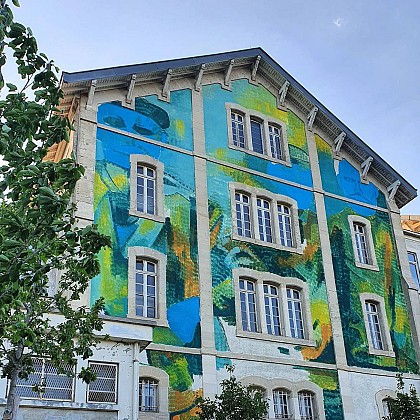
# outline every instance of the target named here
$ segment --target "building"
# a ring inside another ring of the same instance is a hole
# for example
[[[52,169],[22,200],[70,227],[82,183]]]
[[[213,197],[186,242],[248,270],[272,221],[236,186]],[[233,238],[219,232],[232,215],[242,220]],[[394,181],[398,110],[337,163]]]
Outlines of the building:
[[[190,419],[196,396],[217,394],[219,382],[227,376],[224,365],[236,364],[236,377],[265,391],[270,405],[269,418],[378,420],[384,413],[383,399],[394,391],[397,371],[419,389],[419,324],[420,305],[417,288],[411,277],[398,210],[417,195],[411,185],[260,48],[219,54],[99,70],[63,74],[64,108],[76,126],[71,142],[51,149],[49,158],[58,160],[72,151],[87,170],[76,191],[80,223],[95,223],[112,238],[113,248],[100,253],[101,275],[93,279],[84,303],[105,297],[105,331],[109,334],[89,361],[100,378],[89,386],[48,374],[48,361],[39,361],[39,376],[52,377],[42,400],[27,385],[21,384],[23,418],[44,418],[48,415],[92,419]]]

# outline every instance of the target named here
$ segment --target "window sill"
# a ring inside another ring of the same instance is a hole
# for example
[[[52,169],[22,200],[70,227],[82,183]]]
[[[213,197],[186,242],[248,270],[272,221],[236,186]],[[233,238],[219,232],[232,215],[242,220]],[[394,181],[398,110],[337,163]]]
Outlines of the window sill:
[[[355,262],[356,267],[369,270],[375,271],[379,271],[379,268],[377,264],[367,264],[356,261]]]
[[[384,356],[388,357],[395,358],[395,354],[394,351],[390,350],[382,350],[371,348],[369,348],[369,354],[370,354],[378,356]]]
[[[272,161],[270,162],[281,164],[285,166],[290,167],[292,166],[291,162],[285,160],[277,159],[265,154],[259,153],[249,149],[236,146],[230,143],[228,148],[238,151],[240,151],[253,156],[259,157],[265,160]]]
[[[316,343],[312,340],[295,338],[288,336],[278,336],[265,333],[252,332],[248,331],[238,330],[236,334],[238,337],[255,339],[265,341],[269,341],[273,342],[289,344],[302,346],[315,347]]]
[[[138,417],[139,419],[156,420],[165,420],[169,419],[169,415],[168,413],[152,412],[143,412],[139,411]]]
[[[238,235],[239,234],[233,233],[232,234],[232,240],[234,240],[251,243],[257,245],[259,245],[276,249],[281,250],[287,251],[300,254],[303,254],[303,250],[301,246],[297,247],[289,247],[276,243],[263,241],[255,238],[250,238]]]
[[[128,312],[126,320],[131,320],[127,322],[134,322],[139,324],[143,323],[146,325],[150,325],[152,322],[154,327],[155,326],[168,327],[169,325],[167,319],[163,318],[155,318],[141,317],[131,313],[129,313]]]
[[[165,221],[165,217],[160,215],[144,213],[134,209],[130,208],[129,213],[132,216],[147,219],[160,223],[164,223]]]

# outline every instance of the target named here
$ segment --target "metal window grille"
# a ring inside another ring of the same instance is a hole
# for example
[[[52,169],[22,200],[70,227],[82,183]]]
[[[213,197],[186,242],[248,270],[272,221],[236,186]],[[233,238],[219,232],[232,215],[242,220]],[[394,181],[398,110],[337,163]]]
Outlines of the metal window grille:
[[[304,332],[303,317],[301,299],[301,294],[299,290],[292,288],[286,288],[288,309],[288,313],[291,335],[293,338],[297,338],[304,339]]]
[[[289,404],[290,394],[288,390],[282,389],[277,389],[273,391],[273,398],[275,418],[278,419],[292,419],[293,417],[289,408]]]
[[[158,381],[150,378],[139,378],[139,410],[145,412],[158,412]]]
[[[27,380],[18,378],[16,387],[17,393],[22,399],[43,399],[48,400],[73,401],[74,378],[62,373],[58,373],[58,369],[52,365],[51,361],[41,358],[35,358],[33,361],[34,372],[29,375]],[[70,364],[63,364],[59,367],[73,375],[75,371],[75,367]],[[33,387],[37,384],[40,388],[39,392],[34,392]]]
[[[263,284],[264,294],[264,299],[267,330],[268,334],[279,336],[281,335],[280,320],[280,316],[279,293],[277,287],[269,284]]]
[[[366,311],[368,322],[369,330],[373,348],[380,350],[384,350],[384,346],[382,338],[381,326],[380,319],[379,311],[379,307],[378,303],[370,301],[366,301],[365,304]]]
[[[300,418],[302,420],[314,420],[318,419],[315,409],[314,396],[311,392],[304,391],[298,393],[299,410]]]
[[[281,130],[278,126],[269,125],[269,134],[270,146],[271,156],[276,159],[283,160],[284,158],[283,146],[283,142]]]
[[[357,252],[358,259],[360,263],[366,264],[370,264],[370,260],[366,234],[366,226],[360,223],[354,223],[353,226]]]
[[[256,300],[255,285],[251,280],[239,279],[240,293],[240,303],[241,307],[242,327],[244,331],[257,332],[257,323],[256,304]]]
[[[235,196],[236,221],[237,231],[238,235],[245,237],[251,238],[251,229],[250,206],[250,197],[247,195],[236,191]]]
[[[149,260],[143,259],[138,257],[136,260],[135,294],[135,301],[136,315],[151,318],[156,318],[157,314],[157,264]]]
[[[156,170],[152,168],[139,163],[137,166],[137,210],[140,212],[150,214],[156,214]]]
[[[89,362],[89,366],[96,375],[96,380],[89,383],[87,393],[87,402],[117,403],[117,382],[118,366],[115,364]]]
[[[280,241],[281,245],[289,247],[293,247],[292,226],[291,209],[287,205],[281,204],[277,204],[279,224],[280,234]]]
[[[231,121],[232,127],[233,143],[234,145],[243,148],[245,148],[244,122],[244,117],[240,114],[235,112],[231,112]]]
[[[411,274],[414,281],[419,288],[420,283],[420,279],[419,272],[418,262],[416,253],[412,252],[408,252],[408,257]]]
[[[260,121],[252,120],[251,118],[251,130],[252,150],[256,152],[262,154],[264,153],[263,138],[262,128],[262,124]]]
[[[271,217],[270,202],[261,198],[257,198],[257,214],[258,222],[259,236],[260,240],[267,242],[272,242],[272,236]]]

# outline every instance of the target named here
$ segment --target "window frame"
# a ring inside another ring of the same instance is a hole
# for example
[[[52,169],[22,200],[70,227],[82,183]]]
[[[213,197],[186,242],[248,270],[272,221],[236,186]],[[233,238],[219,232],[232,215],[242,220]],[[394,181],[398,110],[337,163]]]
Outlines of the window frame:
[[[129,214],[133,216],[144,218],[163,223],[165,221],[164,210],[164,186],[163,181],[164,171],[164,167],[163,163],[149,156],[140,154],[130,154],[130,205]],[[139,211],[137,207],[137,168],[139,164],[142,164],[146,167],[152,168],[155,172],[155,214],[150,214],[146,212]]]
[[[395,399],[396,397],[396,392],[395,390],[387,389],[380,389],[375,395],[375,399],[377,407],[379,414],[379,419],[383,419],[386,415],[384,404],[387,403],[387,399],[392,398],[390,399]]]
[[[86,402],[88,403],[103,404],[118,404],[119,378],[119,364],[117,363],[100,361],[90,360],[88,362],[88,367],[90,367],[94,364],[96,365],[100,365],[115,366],[115,388],[114,395],[115,393],[114,401],[94,401],[89,399],[89,394],[91,391],[90,388],[91,386],[96,380],[89,383],[86,388]],[[93,392],[97,392],[102,393],[101,391],[95,390],[91,392]]]
[[[166,255],[146,247],[136,246],[134,247],[128,247],[128,310],[127,317],[131,318],[147,320],[148,322],[155,321],[157,326],[168,326],[166,310]],[[151,261],[155,263],[157,267],[156,274],[156,316],[155,318],[144,316],[140,316],[136,314],[136,263],[138,258]]]
[[[136,392],[137,396],[137,410],[139,419],[156,420],[163,420],[169,418],[169,377],[167,373],[161,369],[149,366],[140,365],[138,378],[136,382],[137,386]],[[139,386],[141,378],[147,379],[151,379],[157,382],[158,387],[157,392],[157,398],[158,410],[157,412],[151,411],[141,411],[139,401],[140,390]]]
[[[363,314],[369,354],[378,355],[391,357],[395,357],[395,354],[393,350],[388,321],[386,316],[385,307],[385,302],[384,298],[376,294],[370,293],[361,293],[360,298]],[[380,326],[380,330],[382,338],[383,349],[378,349],[374,347],[373,341],[370,330],[370,325],[366,305],[367,302],[371,302],[376,304],[378,309],[378,315]]]
[[[303,246],[301,239],[297,201],[287,196],[273,193],[264,189],[252,187],[245,184],[230,182],[229,189],[231,200],[231,210],[232,226],[231,237],[235,240],[248,242],[281,250],[285,250],[301,254],[303,253]],[[236,194],[240,194],[249,197],[249,205],[250,233],[251,237],[241,236],[238,232],[236,207],[237,203],[236,198]],[[272,242],[260,239],[257,200],[264,200],[269,202],[270,219],[271,227],[271,236]],[[282,205],[290,208],[292,246],[282,245],[280,233],[280,224],[278,214],[278,205]]]
[[[271,273],[258,271],[246,268],[237,268],[232,270],[232,280],[234,284],[235,298],[236,330],[236,335],[240,337],[308,346],[315,346],[312,324],[312,317],[309,302],[309,291],[307,283],[302,280],[291,277],[282,277]],[[257,331],[256,332],[245,330],[242,324],[242,317],[239,281],[243,279],[253,282],[255,286]],[[304,338],[292,337],[288,318],[286,289],[290,288],[299,289],[302,297],[301,303],[304,331]],[[277,287],[278,293],[280,324],[280,331],[281,335],[277,335],[268,333],[266,314],[265,301],[264,285],[271,285]]]
[[[273,392],[277,390],[289,391],[289,404],[290,414],[289,419],[301,420],[299,409],[298,396],[299,392],[310,392],[313,396],[315,412],[314,420],[325,420],[325,411],[324,404],[323,389],[311,382],[302,380],[302,381],[293,382],[287,379],[273,378],[268,379],[257,376],[247,376],[239,380],[245,387],[250,385],[264,390],[269,404],[269,408],[267,418],[274,419],[275,417]]]
[[[420,287],[420,268],[419,268],[417,252],[411,250],[407,250],[407,255],[409,266],[411,277],[413,282],[417,289],[419,289]],[[413,276],[412,266],[415,269],[417,278],[415,279]],[[410,261],[410,255],[414,255],[414,261]]]
[[[287,134],[287,127],[286,123],[254,110],[250,110],[234,103],[225,103],[228,125],[228,142],[229,148],[241,151],[276,163],[280,163],[286,166],[291,166]],[[244,147],[234,144],[234,138],[232,126],[232,113],[243,116],[243,123]],[[261,153],[255,151],[253,145],[253,137],[251,127],[251,121],[259,122],[261,125],[262,146],[263,152]],[[282,159],[272,156],[270,130],[270,126],[279,129],[281,141],[279,145]]]
[[[350,230],[350,234],[353,246],[354,260],[356,267],[367,269],[375,271],[379,271],[376,256],[370,221],[363,217],[356,215],[349,215],[348,219]],[[354,230],[354,225],[363,225],[365,229],[365,234],[367,251],[369,260],[368,263],[360,262],[358,255],[358,249],[355,231]]]

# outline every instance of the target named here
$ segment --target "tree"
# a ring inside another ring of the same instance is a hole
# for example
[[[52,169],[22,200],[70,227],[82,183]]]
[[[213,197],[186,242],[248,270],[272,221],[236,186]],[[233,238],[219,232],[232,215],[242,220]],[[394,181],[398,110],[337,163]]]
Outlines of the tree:
[[[235,368],[231,366],[225,366],[229,374],[229,378],[221,382],[221,387],[222,391],[220,395],[216,395],[214,401],[207,398],[199,398],[197,401],[198,410],[196,419],[201,420],[261,420],[266,418],[268,408],[268,404],[264,397],[263,393],[251,385],[245,386],[240,383],[233,374]]]
[[[0,155],[3,160],[0,167],[0,362],[3,377],[9,378],[9,391],[3,419],[14,419],[19,399],[16,394],[17,378],[26,379],[34,368],[34,358],[48,358],[61,374],[74,375],[75,357],[88,358],[92,353],[91,347],[99,341],[94,332],[103,328],[99,315],[104,303],[100,299],[90,308],[72,306],[72,302],[80,298],[91,280],[100,270],[96,255],[103,246],[110,245],[109,239],[98,232],[95,226],[78,227],[72,198],[77,180],[83,175],[84,170],[72,157],[56,163],[44,160],[49,147],[68,138],[71,123],[60,115],[58,107],[62,95],[57,77],[58,70],[46,56],[38,51],[37,43],[30,29],[15,21],[7,0],[0,0],[0,93]],[[22,80],[21,88],[5,81],[2,73],[7,60],[6,50]],[[52,271],[61,273],[54,294],[49,293],[49,276]],[[88,382],[94,377],[89,369],[82,369],[78,376]],[[44,384],[35,384],[35,389],[42,392]],[[14,6],[19,7],[18,0],[12,0]]]
[[[386,400],[388,407],[389,411],[389,415],[382,418],[385,420],[420,420],[420,401],[416,390],[414,386],[410,385],[408,393],[404,391],[405,386],[401,374],[397,374],[397,387],[396,398],[389,398]]]

